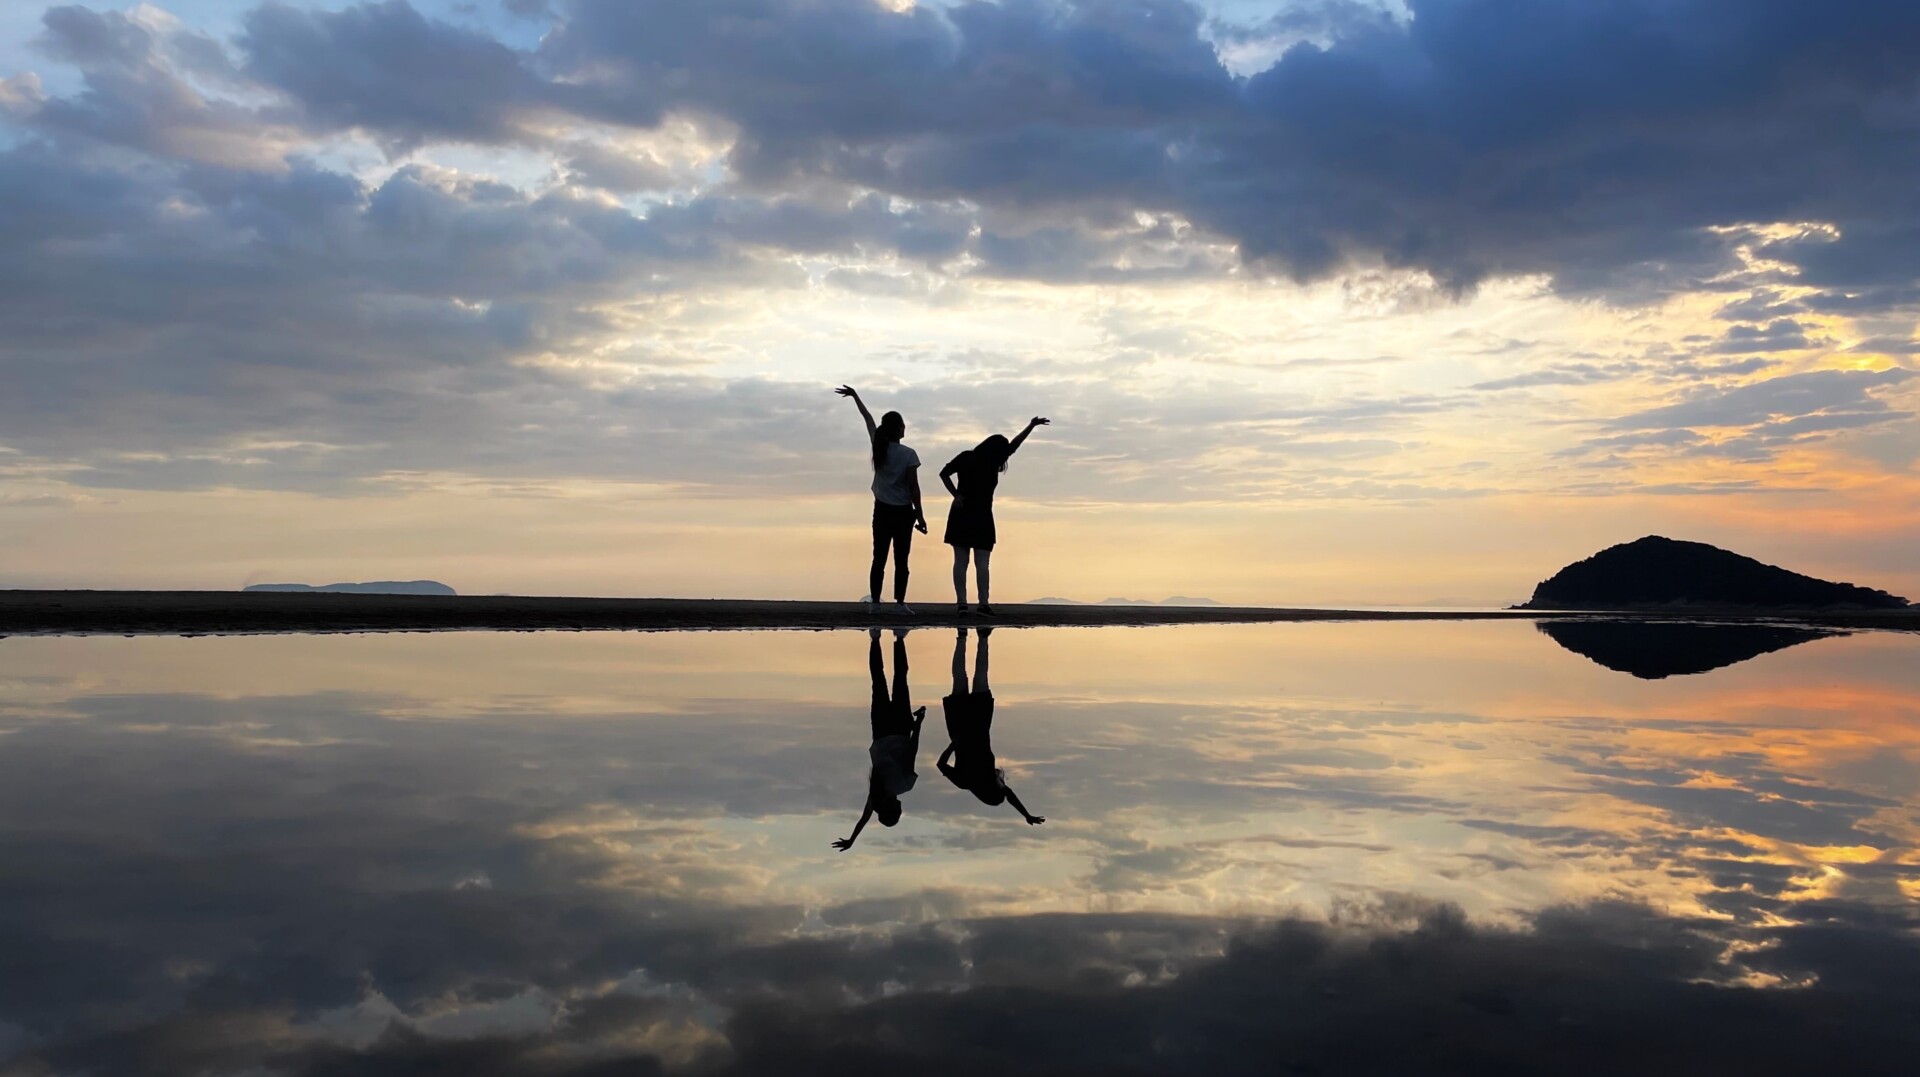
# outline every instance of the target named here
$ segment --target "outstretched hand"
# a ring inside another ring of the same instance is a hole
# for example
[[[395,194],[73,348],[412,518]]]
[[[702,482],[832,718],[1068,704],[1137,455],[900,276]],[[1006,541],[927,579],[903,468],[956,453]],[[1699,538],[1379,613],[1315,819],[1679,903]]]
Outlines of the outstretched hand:
[[[1037,426],[1050,425],[1050,419],[1045,417],[1035,416],[1030,421],[1030,426]]]
[[[836,394],[845,397],[858,397],[858,392],[848,385],[843,385],[833,390]]]
[[[1046,822],[1045,817],[1033,816],[1028,816],[1024,818],[1029,825],[1038,825]]]
[[[838,850],[845,851],[851,848],[854,843],[852,838],[846,839],[837,839],[832,842],[832,846]]]

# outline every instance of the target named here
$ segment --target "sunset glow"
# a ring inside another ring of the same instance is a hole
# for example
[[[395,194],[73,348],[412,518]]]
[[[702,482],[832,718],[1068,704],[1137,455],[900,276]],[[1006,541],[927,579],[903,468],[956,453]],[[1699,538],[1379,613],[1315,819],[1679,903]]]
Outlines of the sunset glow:
[[[858,417],[827,389],[846,381],[909,421],[907,440],[931,466],[1034,413],[1053,417],[1002,484],[1006,598],[1196,595],[1243,603],[1504,605],[1565,562],[1649,532],[1705,541],[1812,574],[1920,597],[1920,381],[1912,171],[1911,16],[1901,4],[1868,4],[1843,23],[1794,6],[1643,5],[1613,20],[1577,4],[1532,4],[1525,28],[1480,0],[1322,3],[635,2],[175,3],[8,7],[0,16],[0,370],[0,521],[7,586],[231,588],[265,580],[440,578],[464,592],[852,598],[863,592],[867,471]]]

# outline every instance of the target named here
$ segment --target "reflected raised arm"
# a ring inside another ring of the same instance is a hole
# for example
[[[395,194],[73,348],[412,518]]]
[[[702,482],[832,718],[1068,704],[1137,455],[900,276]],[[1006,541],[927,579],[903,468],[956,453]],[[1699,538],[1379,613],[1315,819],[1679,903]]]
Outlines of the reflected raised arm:
[[[870,442],[877,434],[877,425],[869,410],[855,389],[848,385],[842,385],[834,390],[835,394],[851,398],[856,405],[865,423]]]
[[[833,841],[832,846],[841,851],[845,851],[851,848],[873,814],[874,809],[871,793],[864,806],[863,812],[849,837]]]
[[[1018,450],[1030,434],[1037,426],[1050,425],[1050,419],[1037,416],[1032,418],[1024,429],[1011,440],[1008,452],[1010,454]]]
[[[1043,817],[1029,813],[1017,796],[1009,787],[1006,791],[1007,800],[1019,813],[1029,825],[1037,825],[1042,824],[1047,820]]]

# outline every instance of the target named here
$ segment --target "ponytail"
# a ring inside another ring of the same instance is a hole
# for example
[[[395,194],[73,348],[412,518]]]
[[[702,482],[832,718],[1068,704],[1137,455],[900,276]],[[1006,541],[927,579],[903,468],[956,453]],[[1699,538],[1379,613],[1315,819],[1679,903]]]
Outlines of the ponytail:
[[[904,435],[905,426],[903,417],[896,411],[889,411],[883,416],[874,433],[872,444],[872,465],[877,472],[886,462],[890,445],[898,443]]]

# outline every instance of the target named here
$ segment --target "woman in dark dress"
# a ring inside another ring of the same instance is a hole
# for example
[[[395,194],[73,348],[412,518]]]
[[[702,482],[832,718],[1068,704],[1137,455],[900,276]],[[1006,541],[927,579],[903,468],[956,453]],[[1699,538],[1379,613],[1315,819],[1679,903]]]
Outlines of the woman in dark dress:
[[[959,614],[967,613],[966,573],[970,555],[974,563],[979,597],[978,613],[991,616],[989,560],[997,539],[992,499],[1007,462],[1037,426],[1049,424],[1049,419],[1035,416],[1013,440],[997,434],[990,436],[973,449],[961,452],[940,471],[940,479],[954,498],[943,540],[954,549],[953,577]]]
[[[992,628],[983,626],[979,631],[973,679],[969,690],[965,653],[967,629],[958,628],[953,663],[953,690],[942,702],[950,742],[937,761],[937,768],[953,785],[970,792],[987,805],[1011,804],[1030,826],[1045,823],[1045,818],[1031,814],[1006,783],[1004,772],[999,766],[990,740],[995,701],[988,680],[988,641]]]

